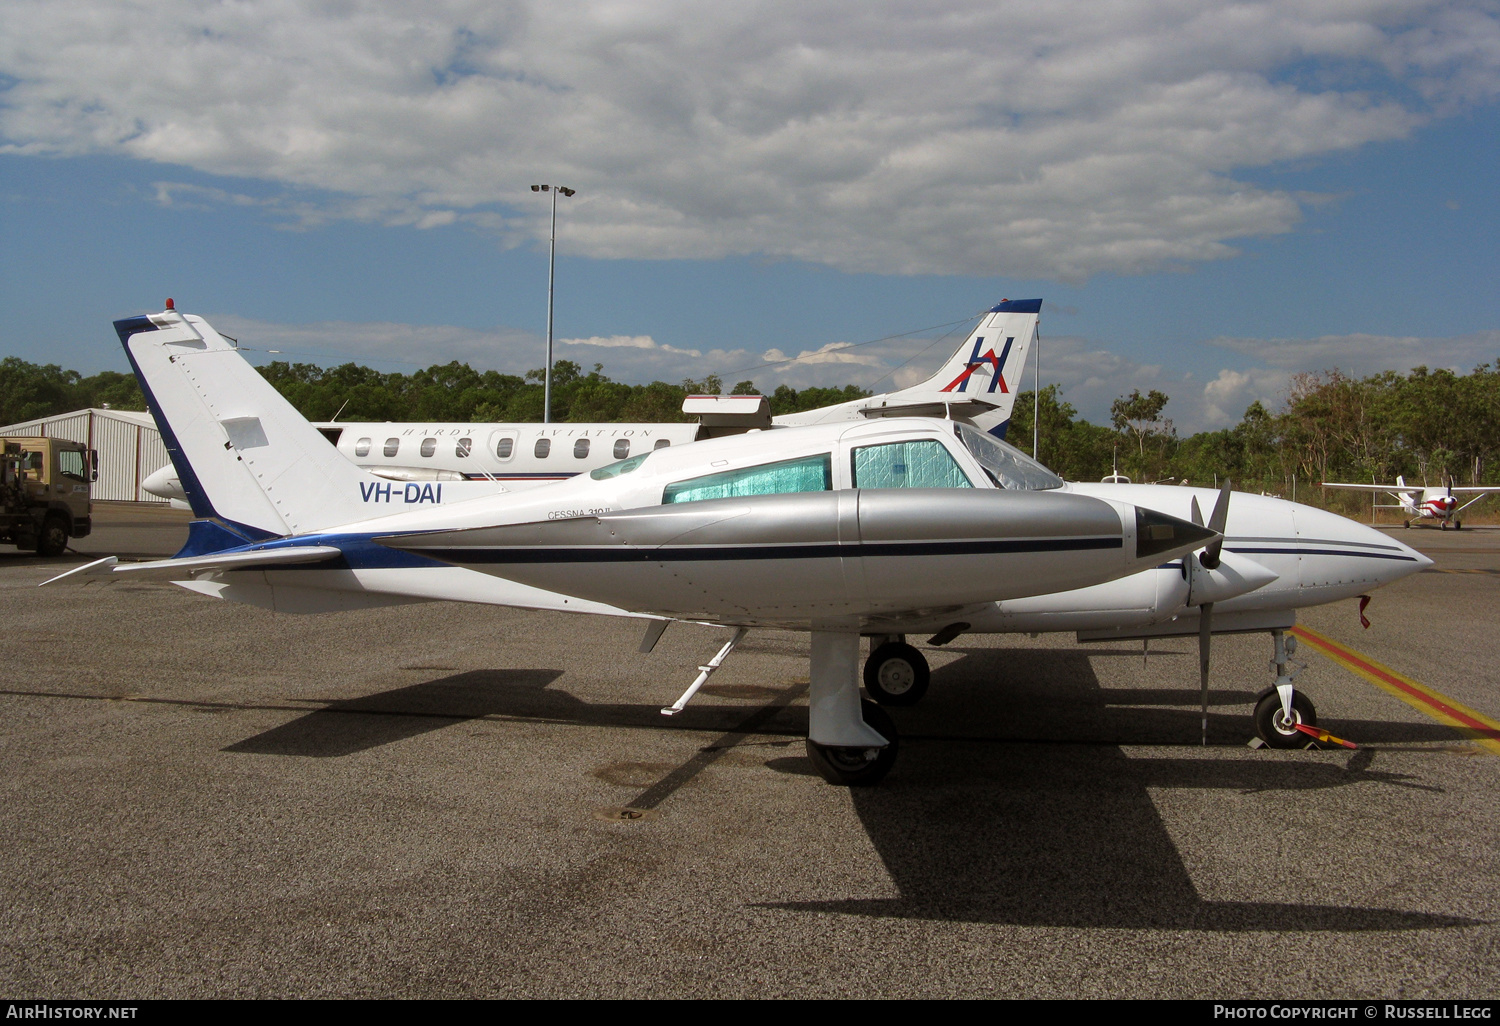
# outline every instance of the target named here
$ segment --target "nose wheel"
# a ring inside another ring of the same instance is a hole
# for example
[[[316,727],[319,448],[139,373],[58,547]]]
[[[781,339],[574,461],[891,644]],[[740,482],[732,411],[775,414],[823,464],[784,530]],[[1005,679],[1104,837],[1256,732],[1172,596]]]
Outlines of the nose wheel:
[[[1295,724],[1300,723],[1310,727],[1317,726],[1317,713],[1313,704],[1302,691],[1294,691],[1292,698],[1292,709],[1290,719],[1286,716],[1280,694],[1273,688],[1267,690],[1257,702],[1254,712],[1254,720],[1257,734],[1269,747],[1285,749],[1306,747],[1309,739],[1308,735],[1296,729]]]
[[[871,653],[864,666],[863,679],[866,691],[872,699],[882,705],[897,706],[911,706],[924,696],[930,681],[930,667],[919,650],[903,642],[887,642],[876,647]]]

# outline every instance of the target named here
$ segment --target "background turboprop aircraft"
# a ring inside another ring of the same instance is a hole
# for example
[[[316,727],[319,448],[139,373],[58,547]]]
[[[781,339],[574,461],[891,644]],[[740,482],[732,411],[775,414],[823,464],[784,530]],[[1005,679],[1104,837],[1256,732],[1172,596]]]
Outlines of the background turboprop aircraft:
[[[1322,487],[1327,488],[1387,493],[1398,500],[1395,504],[1374,503],[1374,508],[1400,509],[1407,518],[1402,525],[1409,528],[1412,520],[1436,520],[1440,529],[1445,529],[1451,523],[1455,529],[1462,529],[1463,524],[1458,515],[1488,494],[1500,492],[1500,486],[1454,486],[1451,477],[1446,487],[1408,486],[1399,474],[1395,485],[1341,483],[1323,482]],[[1456,494],[1475,494],[1474,498],[1460,506]]]
[[[434,493],[401,511],[369,486],[375,479],[345,460],[203,320],[171,311],[115,324],[197,516],[180,556],[142,564],[120,564],[112,556],[61,575],[81,582],[93,575],[162,576],[198,593],[290,611],[310,612],[427,600],[450,600],[717,623],[736,628],[735,643],[753,626],[805,630],[812,634],[809,754],[830,781],[873,784],[894,762],[897,738],[888,716],[858,696],[858,641],[874,621],[893,626],[922,622],[935,608],[958,612],[1043,592],[1084,588],[1135,573],[1220,540],[1217,530],[1107,499],[997,486],[944,420],[909,418],[843,421],[726,437],[648,452],[550,487],[451,502],[413,481],[404,488]]]
[[[952,416],[1004,437],[1018,381],[1037,331],[1042,300],[1001,301],[980,319],[978,326],[935,374],[914,386],[811,411],[772,417],[764,396],[690,396],[682,410],[699,418],[699,423],[514,423],[476,424],[373,422],[319,423],[314,426],[352,462],[378,476],[399,481],[491,480],[510,490],[563,480],[652,449],[751,430],[892,416]],[[149,493],[182,502],[186,497],[174,468],[169,465],[149,475],[141,486]]]
[[[1357,595],[1431,564],[1422,555],[1346,518],[1266,496],[1224,492],[1146,485],[1067,485],[1014,448],[965,424],[940,421],[834,422],[812,437],[806,428],[721,439],[638,456],[566,483],[505,498],[510,505],[554,518],[591,520],[620,508],[596,483],[627,476],[638,506],[682,501],[675,477],[708,459],[717,479],[748,475],[737,488],[785,490],[856,488],[855,441],[897,431],[945,449],[957,472],[925,482],[951,487],[1088,494],[1202,523],[1200,505],[1214,508],[1208,527],[1228,540],[1178,560],[1164,560],[1111,583],[1070,590],[1054,580],[1055,594],[1003,599],[929,613],[871,610],[856,629],[873,640],[864,675],[868,693],[887,704],[911,704],[927,687],[927,663],[904,639],[905,632],[933,631],[930,643],[943,644],[962,633],[1077,630],[1081,641],[1198,634],[1203,658],[1199,683],[1206,690],[1209,635],[1214,632],[1267,630],[1273,638],[1278,679],[1256,706],[1257,729],[1272,745],[1306,741],[1297,725],[1316,722],[1311,703],[1292,687],[1284,629],[1295,621],[1295,608]],[[195,338],[168,343],[181,354],[140,371],[143,388],[163,394],[175,363],[196,389],[200,380],[188,371],[198,356],[219,353],[218,413],[178,418],[178,433],[223,460],[224,445],[253,457],[266,442],[260,415],[226,416],[227,407],[265,409],[302,441],[304,459],[323,468],[313,479],[319,487],[288,517],[283,480],[267,476],[283,493],[260,527],[231,519],[205,499],[201,482],[193,486],[199,518],[179,558],[152,567],[100,565],[95,570],[129,572],[155,569],[193,579],[178,582],[192,590],[289,611],[309,612],[455,595],[434,583],[459,570],[400,566],[399,582],[388,579],[396,565],[356,567],[339,547],[277,544],[275,539],[322,528],[322,479],[352,476],[367,515],[446,504],[485,483],[405,484],[381,483],[339,459],[273,389],[200,319],[182,321],[197,326]],[[505,581],[488,573],[467,578],[467,601],[631,615],[622,605],[521,583],[530,571],[511,568]],[[821,474],[805,477],[783,457],[808,444],[842,454]],[[917,474],[905,447],[898,479],[864,487],[915,486]],[[350,565],[319,569],[309,582],[289,565],[341,559]],[[191,480],[197,479],[166,418],[162,431]],[[247,572],[263,562],[280,568],[270,576]],[[147,321],[175,325],[179,316],[172,312]],[[348,580],[329,570],[361,570]],[[717,667],[739,635],[708,666]]]

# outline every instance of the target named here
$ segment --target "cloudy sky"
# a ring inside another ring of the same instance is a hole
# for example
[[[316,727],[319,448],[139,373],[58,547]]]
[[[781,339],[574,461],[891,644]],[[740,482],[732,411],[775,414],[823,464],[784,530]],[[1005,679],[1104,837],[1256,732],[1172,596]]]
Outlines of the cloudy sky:
[[[519,372],[542,362],[548,202],[528,186],[553,181],[579,190],[559,207],[557,351],[627,381],[721,374],[728,382],[904,384],[943,357],[972,316],[1002,298],[1044,297],[1041,375],[1095,420],[1129,388],[1163,388],[1180,429],[1232,424],[1255,397],[1275,401],[1290,372],[1336,366],[1357,373],[1422,364],[1467,368],[1500,355],[1500,104],[1500,6],[1493,1],[1300,0],[1296,2],[779,2],[475,2],[7,0],[0,13],[0,353],[90,370],[125,367],[107,322],[159,306],[166,295],[256,348],[323,363],[354,359],[397,370],[452,359]]]

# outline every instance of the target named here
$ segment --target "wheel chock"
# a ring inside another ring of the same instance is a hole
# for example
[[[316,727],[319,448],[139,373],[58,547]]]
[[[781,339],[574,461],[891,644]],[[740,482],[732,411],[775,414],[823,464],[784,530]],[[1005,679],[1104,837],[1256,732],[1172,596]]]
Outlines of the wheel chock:
[[[1333,743],[1349,749],[1357,749],[1358,747],[1355,743],[1341,739],[1319,728],[1298,722],[1293,724],[1295,729],[1311,737],[1318,742],[1327,743]]]

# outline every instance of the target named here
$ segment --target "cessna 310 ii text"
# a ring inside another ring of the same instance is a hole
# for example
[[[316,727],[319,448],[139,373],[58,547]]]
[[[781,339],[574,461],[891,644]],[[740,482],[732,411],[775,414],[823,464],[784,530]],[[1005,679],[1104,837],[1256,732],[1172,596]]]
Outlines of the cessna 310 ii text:
[[[310,612],[425,600],[448,600],[723,624],[739,635],[755,626],[806,630],[812,634],[809,753],[826,778],[848,784],[873,783],[889,771],[898,742],[890,717],[859,697],[859,639],[877,621],[886,629],[1029,595],[1091,587],[1189,554],[1221,537],[1208,527],[1111,500],[1049,491],[999,489],[946,421],[910,418],[820,424],[720,438],[646,453],[553,486],[458,501],[454,494],[408,503],[400,513],[369,492],[373,478],[341,456],[203,320],[170,311],[115,323],[197,516],[177,558],[125,565],[110,556],[64,576],[161,577],[203,594],[291,611]]]

